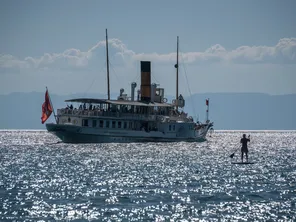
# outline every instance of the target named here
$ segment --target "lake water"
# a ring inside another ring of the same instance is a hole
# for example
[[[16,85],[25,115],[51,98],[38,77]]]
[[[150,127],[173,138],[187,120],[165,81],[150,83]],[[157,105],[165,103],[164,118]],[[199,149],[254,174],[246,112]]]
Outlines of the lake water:
[[[68,221],[223,221],[296,221],[296,131],[245,132],[251,135],[251,142],[249,146],[249,160],[256,163],[252,165],[233,165],[230,161],[240,161],[240,149],[232,159],[228,156],[241,146],[239,142],[243,132],[233,131],[216,131],[204,143],[142,143],[120,144],[116,143],[106,144],[68,144],[58,143],[58,139],[45,131],[0,131],[0,221],[53,221],[57,220]]]

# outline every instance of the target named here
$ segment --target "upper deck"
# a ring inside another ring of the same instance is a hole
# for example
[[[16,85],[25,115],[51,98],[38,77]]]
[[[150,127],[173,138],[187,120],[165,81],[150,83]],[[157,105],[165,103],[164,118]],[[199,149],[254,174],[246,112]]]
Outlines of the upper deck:
[[[191,117],[187,117],[186,113],[177,111],[174,104],[167,103],[163,102],[148,102],[125,100],[121,99],[115,100],[100,99],[88,98],[77,98],[75,99],[66,100],[65,102],[69,102],[72,104],[66,108],[58,109],[57,111],[58,117],[64,116],[69,117],[93,118],[116,119],[136,120],[147,121],[170,122],[193,122],[193,119]],[[75,108],[72,103],[77,106]]]
[[[91,110],[87,109],[82,109],[72,108],[74,109],[67,108],[63,108],[57,110],[58,117],[64,116],[69,117],[94,118],[115,119],[138,120],[146,121],[173,122],[193,122],[193,118],[187,117],[187,114],[183,112],[179,113],[174,110],[152,110],[146,113],[139,109],[132,110],[124,109],[111,110],[101,109],[96,108]]]

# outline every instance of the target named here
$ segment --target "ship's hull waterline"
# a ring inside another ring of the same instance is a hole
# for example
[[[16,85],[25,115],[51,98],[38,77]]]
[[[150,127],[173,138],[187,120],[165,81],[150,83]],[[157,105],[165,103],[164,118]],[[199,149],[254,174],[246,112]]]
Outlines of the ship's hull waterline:
[[[204,129],[204,132],[199,135],[201,136],[189,138],[183,137],[177,137],[161,135],[159,132],[127,132],[113,131],[115,132],[110,131],[96,130],[85,127],[78,126],[72,125],[58,124],[50,123],[45,125],[49,132],[55,135],[59,138],[65,143],[120,143],[143,142],[183,142],[181,141],[188,142],[202,142],[206,141],[206,136],[208,129]]]

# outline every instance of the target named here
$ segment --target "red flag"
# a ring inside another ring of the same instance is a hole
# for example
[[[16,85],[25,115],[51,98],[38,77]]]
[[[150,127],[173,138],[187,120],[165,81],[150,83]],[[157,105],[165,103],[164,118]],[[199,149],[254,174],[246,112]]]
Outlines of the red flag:
[[[46,90],[45,97],[45,101],[42,106],[42,114],[41,121],[42,119],[42,124],[44,124],[44,123],[50,116],[53,110],[51,105],[49,97],[48,90]]]
[[[208,107],[209,103],[209,100],[207,98],[206,100],[206,104]]]

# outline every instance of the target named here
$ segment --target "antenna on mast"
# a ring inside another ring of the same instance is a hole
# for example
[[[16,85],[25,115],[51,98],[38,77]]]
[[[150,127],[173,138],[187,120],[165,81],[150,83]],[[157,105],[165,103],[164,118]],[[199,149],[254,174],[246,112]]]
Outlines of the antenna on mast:
[[[177,63],[175,64],[176,72],[176,105],[175,103],[176,107],[176,110],[178,110],[178,76],[179,60],[179,54],[178,56],[179,52],[179,36],[177,36]]]
[[[108,100],[110,100],[110,86],[109,71],[109,63],[108,48],[108,39],[107,28],[106,30],[106,50],[107,66],[107,86]]]

